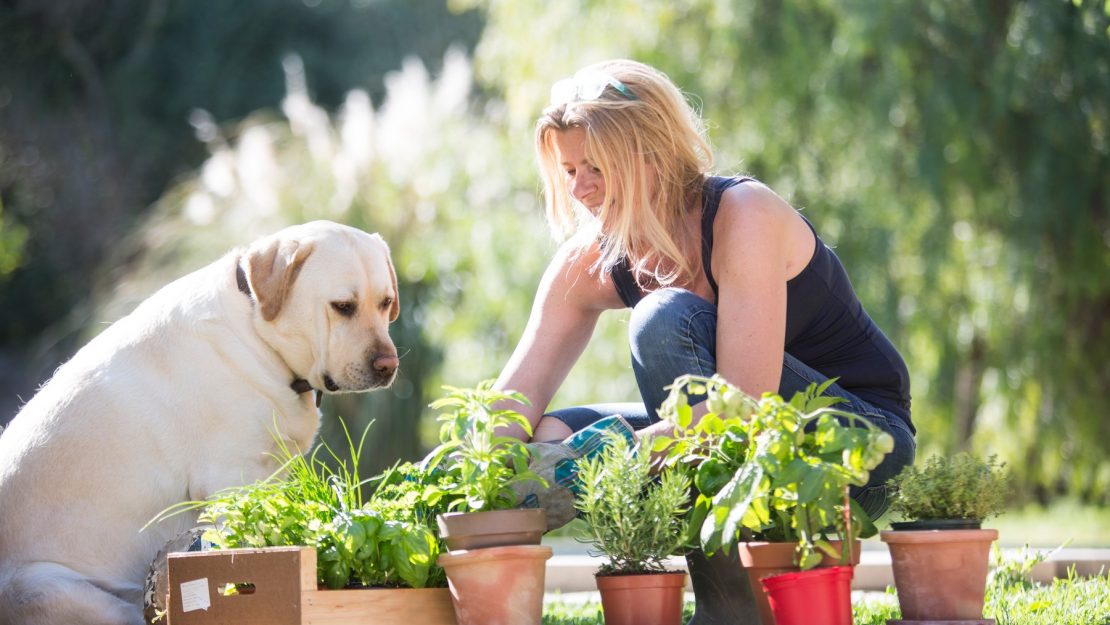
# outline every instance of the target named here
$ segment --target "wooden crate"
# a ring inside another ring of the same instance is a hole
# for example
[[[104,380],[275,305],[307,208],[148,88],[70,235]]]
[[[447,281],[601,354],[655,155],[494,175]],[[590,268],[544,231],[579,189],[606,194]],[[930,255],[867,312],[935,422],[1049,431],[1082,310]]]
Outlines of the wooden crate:
[[[240,549],[169,554],[168,558],[169,602],[169,625],[360,625],[371,623],[378,625],[457,625],[449,589],[370,589],[318,590],[316,582],[316,551],[307,547],[276,547],[263,549]],[[253,584],[253,592],[225,596],[220,590],[229,584]]]

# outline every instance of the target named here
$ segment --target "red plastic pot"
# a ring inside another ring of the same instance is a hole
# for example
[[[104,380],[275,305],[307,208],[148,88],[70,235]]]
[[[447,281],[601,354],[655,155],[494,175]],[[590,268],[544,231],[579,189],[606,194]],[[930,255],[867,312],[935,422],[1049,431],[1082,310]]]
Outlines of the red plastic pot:
[[[760,580],[768,576],[799,572],[800,568],[794,562],[795,543],[777,542],[740,542],[738,546],[739,560],[746,571],[750,586],[764,625],[774,625],[773,616],[766,594]],[[839,559],[823,554],[822,560],[818,567],[825,568],[839,565]],[[855,541],[851,562],[856,565],[860,562],[861,545],[859,541]],[[841,550],[841,541],[834,539],[831,543],[837,550]]]
[[[853,566],[837,566],[771,576],[762,579],[761,583],[767,595],[776,625],[852,625],[851,586]]]

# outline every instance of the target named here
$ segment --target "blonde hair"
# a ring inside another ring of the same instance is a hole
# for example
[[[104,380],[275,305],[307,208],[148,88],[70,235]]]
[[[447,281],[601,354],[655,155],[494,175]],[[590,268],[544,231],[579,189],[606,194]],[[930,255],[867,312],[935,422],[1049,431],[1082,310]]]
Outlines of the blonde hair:
[[[707,142],[703,122],[674,83],[663,72],[642,63],[628,60],[611,60],[587,67],[582,72],[600,72],[619,81],[634,97],[610,85],[596,99],[552,104],[540,115],[535,128],[535,150],[544,188],[546,216],[556,238],[566,239],[575,234],[600,242],[600,256],[591,269],[604,274],[626,257],[639,284],[650,278],[663,287],[681,280],[694,280],[701,265],[682,251],[683,235],[687,230],[685,217],[689,201],[700,197],[705,176],[712,167],[712,152]],[[595,217],[572,200],[554,145],[555,132],[581,127],[586,133],[586,155],[606,182],[605,198]]]

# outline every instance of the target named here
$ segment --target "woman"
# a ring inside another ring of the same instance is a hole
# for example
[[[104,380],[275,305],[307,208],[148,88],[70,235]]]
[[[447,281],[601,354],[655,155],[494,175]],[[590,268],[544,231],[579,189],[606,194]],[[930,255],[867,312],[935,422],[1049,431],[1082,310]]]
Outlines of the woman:
[[[650,66],[620,59],[589,66],[552,87],[552,100],[536,124],[535,143],[549,223],[565,239],[543,276],[526,330],[496,386],[521,391],[532,403],[522,411],[533,425],[533,441],[561,440],[603,418],[618,413],[642,435],[668,432],[656,413],[676,376],[718,374],[753,396],[774,391],[788,398],[811,383],[837,378],[827,393],[848,400],[837,407],[862,415],[893,436],[896,448],[872,474],[870,484],[851,493],[873,517],[886,509],[886,481],[913,458],[915,446],[910,415],[909,375],[902,357],[864,311],[837,256],[820,239],[809,221],[765,185],[751,178],[710,176],[712,157],[701,120],[667,76]],[[629,331],[633,366],[643,403],[605,404],[545,412],[550,401],[587,344],[602,311],[632,307]],[[696,592],[699,575],[691,561]]]

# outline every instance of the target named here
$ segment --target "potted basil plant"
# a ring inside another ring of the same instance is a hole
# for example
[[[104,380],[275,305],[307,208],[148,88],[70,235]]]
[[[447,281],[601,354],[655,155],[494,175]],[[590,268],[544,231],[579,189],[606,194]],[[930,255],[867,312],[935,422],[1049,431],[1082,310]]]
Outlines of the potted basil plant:
[[[990,546],[998,537],[997,530],[980,528],[982,521],[1003,511],[1009,490],[1009,473],[994,455],[984,460],[967,452],[948,457],[933,455],[921,467],[908,466],[893,480],[895,491],[891,506],[893,513],[905,520],[891,524],[893,529],[880,532],[891,553],[892,567],[903,618],[910,621],[927,620],[983,622],[982,615]]]
[[[811,386],[788,401],[772,393],[756,400],[719,377],[684,376],[677,379],[661,413],[675,424],[674,437],[656,439],[656,450],[667,450],[667,463],[695,466],[694,483],[698,493],[691,513],[690,534],[707,554],[737,546],[764,623],[775,622],[761,579],[774,575],[858,562],[859,547],[854,538],[872,536],[877,530],[861,507],[846,497],[847,487],[866,484],[870,473],[893,448],[893,438],[860,416],[832,407],[842,399],[822,395],[833,381]],[[704,394],[708,412],[694,425],[688,397]],[[843,579],[838,579],[844,595],[850,590]],[[833,532],[845,540],[831,540]],[[849,604],[845,595],[839,609]]]
[[[661,625],[677,625],[681,622],[686,572],[666,570],[664,559],[681,551],[684,544],[686,529],[685,514],[688,507],[691,482],[685,467],[669,467],[654,477],[650,438],[632,448],[624,437],[611,435],[607,446],[595,457],[578,461],[578,479],[581,487],[574,502],[588,529],[588,540],[609,560],[595,573],[606,625],[634,625],[646,623]]]

